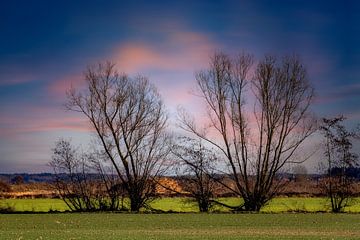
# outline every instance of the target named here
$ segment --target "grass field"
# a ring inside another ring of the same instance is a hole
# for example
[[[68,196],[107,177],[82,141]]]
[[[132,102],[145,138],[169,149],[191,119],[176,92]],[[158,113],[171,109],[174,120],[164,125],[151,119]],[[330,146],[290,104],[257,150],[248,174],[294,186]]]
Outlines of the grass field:
[[[289,213],[277,214],[195,214],[191,213],[185,214],[128,214],[106,213],[65,213],[63,214],[6,214],[0,216],[0,236],[1,240],[14,239],[135,239],[232,239],[352,239],[360,239],[360,214],[310,214],[293,214]]]
[[[312,212],[327,211],[330,209],[325,198],[300,198],[293,197],[289,198],[276,198],[260,211],[267,213],[292,212]],[[58,199],[4,199],[0,201],[0,206],[5,207],[10,206],[16,211],[48,212],[49,211],[64,211],[68,209],[62,200]],[[164,198],[153,201],[151,205],[153,208],[165,211],[186,212],[197,212],[198,210],[195,204],[190,202],[184,198]],[[360,198],[354,200],[354,204],[350,207],[346,208],[347,213],[348,212],[360,213]],[[220,200],[230,205],[235,206],[239,204],[239,199],[235,198],[225,198]],[[228,209],[218,207],[213,210],[222,211],[228,211]]]

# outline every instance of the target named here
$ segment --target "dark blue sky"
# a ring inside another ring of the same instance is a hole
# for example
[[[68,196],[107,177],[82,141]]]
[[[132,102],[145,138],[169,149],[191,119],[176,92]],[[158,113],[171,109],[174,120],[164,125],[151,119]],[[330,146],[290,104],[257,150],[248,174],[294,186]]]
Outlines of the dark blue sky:
[[[158,86],[171,115],[179,104],[189,108],[196,108],[196,98],[189,93],[194,86],[194,72],[207,66],[209,55],[218,49],[233,54],[243,50],[253,53],[258,59],[265,54],[298,54],[307,66],[309,77],[316,89],[317,99],[313,109],[320,116],[333,116],[341,113],[346,115],[351,125],[360,122],[360,46],[360,4],[356,1],[288,1],[75,1],[2,1],[0,12],[0,172],[34,172],[49,171],[45,164],[50,160],[52,143],[59,137],[71,138],[77,143],[86,144],[90,136],[85,119],[80,115],[64,111],[65,91],[70,85],[81,86],[81,75],[86,66],[104,60],[114,60],[120,70],[133,74],[142,73]]]

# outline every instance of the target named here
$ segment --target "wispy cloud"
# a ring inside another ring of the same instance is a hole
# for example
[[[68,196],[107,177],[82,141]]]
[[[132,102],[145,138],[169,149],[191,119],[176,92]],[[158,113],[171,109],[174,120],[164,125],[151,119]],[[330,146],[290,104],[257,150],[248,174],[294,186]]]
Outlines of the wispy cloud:
[[[132,73],[147,71],[154,71],[158,70],[165,71],[188,71],[193,72],[197,68],[202,66],[208,62],[208,58],[211,52],[218,46],[206,36],[199,33],[184,31],[179,31],[175,32],[172,32],[165,36],[165,40],[159,43],[155,42],[149,42],[145,43],[139,42],[126,42],[115,48],[112,58],[118,63],[121,70]]]
[[[165,31],[162,42],[151,41],[143,42],[139,42],[126,41],[114,46],[112,52],[107,59],[116,63],[118,70],[132,75],[141,74],[150,77],[150,81],[154,82],[163,96],[167,104],[174,108],[179,104],[189,103],[193,96],[188,92],[193,88],[194,78],[194,71],[201,69],[208,65],[209,57],[218,46],[217,44],[204,34],[183,30],[176,30],[172,31]],[[83,69],[79,69],[80,72],[61,77],[49,83],[48,90],[50,95],[60,98],[65,99],[65,94],[72,84],[76,89],[84,84]],[[165,25],[164,27],[170,26],[174,25]],[[178,25],[176,29],[181,29]]]
[[[116,62],[120,71],[124,71],[131,74],[135,74],[140,73],[150,77],[150,81],[155,83],[171,111],[175,113],[177,105],[190,105],[193,109],[195,105],[194,96],[189,93],[194,87],[194,72],[208,66],[209,56],[220,46],[205,34],[185,30],[178,26],[173,31],[166,31],[162,41],[158,42],[154,41],[146,42],[125,42],[114,48],[112,59]]]
[[[79,74],[74,74],[63,77],[62,77],[51,82],[50,83],[48,87],[48,92],[49,90],[50,95],[64,99],[65,99],[65,95],[67,90],[68,90],[72,87],[77,88],[83,85],[84,83],[84,79],[81,73],[77,73]]]
[[[59,110],[43,109],[35,108],[31,110],[28,110],[30,115],[26,117],[20,117],[15,115],[9,116],[0,116],[0,137],[12,137],[18,135],[29,133],[35,133],[56,131],[69,130],[76,132],[87,132],[91,130],[88,123],[85,118],[79,116],[75,116],[70,114],[66,116],[63,111]]]
[[[14,85],[19,84],[25,83],[33,81],[37,79],[35,75],[31,73],[25,73],[17,72],[15,73],[5,73],[1,74],[0,72],[0,86]]]
[[[355,84],[351,84],[339,86],[334,86],[329,89],[325,91],[323,91],[323,94],[317,97],[316,102],[316,103],[321,104],[328,104],[340,101],[347,99],[356,98],[360,98],[360,84],[358,83],[353,83]]]

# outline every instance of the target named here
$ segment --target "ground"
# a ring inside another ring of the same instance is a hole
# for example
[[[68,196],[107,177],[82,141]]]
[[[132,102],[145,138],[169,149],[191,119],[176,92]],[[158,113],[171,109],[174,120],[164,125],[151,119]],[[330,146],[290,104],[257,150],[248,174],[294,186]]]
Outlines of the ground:
[[[24,211],[29,213],[17,214],[0,214],[0,239],[107,239],[223,239],[289,239],[293,240],[300,239],[360,239],[360,214],[353,214],[360,212],[360,200],[356,199],[352,207],[347,208],[348,214],[312,213],[298,213],[305,211],[310,212],[327,211],[326,198],[276,198],[262,209],[262,213],[221,213],[203,214],[197,213],[196,205],[183,198],[162,198],[151,203],[152,207],[166,212],[177,211],[185,213],[167,213],[159,214],[143,213],[139,214],[121,213],[44,213],[50,210],[63,211],[67,210],[66,205],[59,199],[6,199],[0,200],[0,205],[9,206],[16,211]],[[225,198],[220,200],[232,205],[240,204],[238,198]],[[214,209],[218,211],[224,211],[224,209]]]
[[[291,213],[275,214],[201,214],[197,213],[177,214],[130,214],[108,213],[63,213],[61,214],[6,214],[0,216],[0,235],[2,240],[13,239],[134,239],[242,239],[289,239],[293,240],[300,239],[360,239],[360,214],[298,214]]]

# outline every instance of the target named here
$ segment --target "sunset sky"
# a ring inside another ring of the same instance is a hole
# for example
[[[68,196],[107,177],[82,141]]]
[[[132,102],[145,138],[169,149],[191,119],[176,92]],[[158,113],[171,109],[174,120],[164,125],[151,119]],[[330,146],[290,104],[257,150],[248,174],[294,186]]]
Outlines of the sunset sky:
[[[118,70],[133,75],[139,73],[148,77],[158,88],[168,109],[173,124],[177,106],[181,105],[196,112],[199,99],[192,94],[194,87],[194,72],[208,66],[209,56],[217,49],[232,55],[244,50],[254,54],[258,59],[267,54],[283,55],[297,53],[306,65],[309,77],[315,88],[317,96],[313,109],[318,116],[334,116],[341,113],[348,117],[350,126],[360,121],[360,3],[356,1],[299,1],[295,0],[279,1],[109,1],[28,1],[4,0],[0,8],[0,173],[27,172],[47,172],[51,170],[45,164],[50,160],[52,147],[58,138],[70,138],[76,143],[86,145],[91,136],[86,119],[79,114],[65,111],[63,105],[66,101],[65,92],[71,85],[78,87],[82,84],[82,74],[86,66],[105,60],[112,60],[117,64]]]

